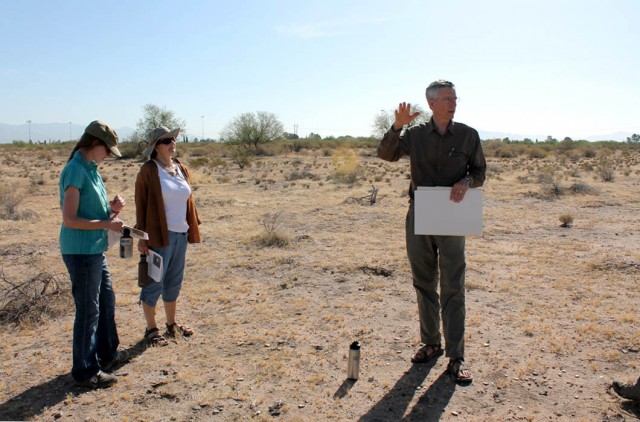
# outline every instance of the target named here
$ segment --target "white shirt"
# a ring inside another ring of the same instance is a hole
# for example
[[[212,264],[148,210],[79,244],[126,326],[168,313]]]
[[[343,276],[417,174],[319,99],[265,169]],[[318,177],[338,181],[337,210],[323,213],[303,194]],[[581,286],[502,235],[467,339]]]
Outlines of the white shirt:
[[[176,176],[172,176],[160,165],[156,162],[159,171],[159,175],[167,222],[168,230],[173,232],[182,233],[188,232],[189,228],[186,217],[187,213],[187,201],[191,194],[191,189],[178,165],[176,163]]]

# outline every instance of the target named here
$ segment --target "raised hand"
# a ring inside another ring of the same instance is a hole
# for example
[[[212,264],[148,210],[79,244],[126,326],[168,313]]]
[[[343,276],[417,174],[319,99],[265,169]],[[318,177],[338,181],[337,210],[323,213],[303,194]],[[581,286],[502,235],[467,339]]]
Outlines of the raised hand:
[[[395,112],[395,117],[394,128],[397,130],[401,129],[404,126],[408,124],[421,114],[418,112],[411,113],[411,107],[410,103],[403,102],[399,104],[398,108]]]

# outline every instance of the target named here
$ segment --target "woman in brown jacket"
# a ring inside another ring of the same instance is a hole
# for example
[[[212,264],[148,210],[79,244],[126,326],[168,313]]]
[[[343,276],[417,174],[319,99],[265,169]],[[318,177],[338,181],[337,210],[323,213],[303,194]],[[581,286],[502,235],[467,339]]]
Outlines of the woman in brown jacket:
[[[138,246],[139,253],[148,254],[149,248],[163,257],[163,273],[161,281],[157,282],[149,278],[147,286],[142,288],[140,297],[146,321],[145,337],[149,344],[164,346],[169,344],[165,336],[174,337],[178,334],[187,337],[193,335],[193,330],[187,326],[176,322],[176,304],[181,289],[184,272],[187,243],[200,243],[199,227],[200,221],[191,189],[189,173],[186,167],[174,157],[176,149],[176,139],[181,129],[170,130],[161,125],[148,134],[150,158],[141,168],[136,180],[135,193],[137,228],[149,233],[149,240],[140,240]],[[158,329],[155,318],[156,305],[161,293],[166,317],[166,331],[163,336]]]

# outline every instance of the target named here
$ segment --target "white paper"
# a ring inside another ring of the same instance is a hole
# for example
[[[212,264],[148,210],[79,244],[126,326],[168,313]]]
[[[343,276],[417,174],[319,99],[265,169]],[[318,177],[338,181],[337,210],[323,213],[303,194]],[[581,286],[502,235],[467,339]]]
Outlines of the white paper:
[[[156,282],[160,282],[162,278],[163,272],[163,260],[162,256],[153,251],[150,248],[147,254],[148,272],[148,276]]]
[[[137,239],[148,240],[149,238],[148,233],[145,232],[141,230],[131,227],[125,225],[124,228],[125,228],[129,229],[131,237],[135,239]]]
[[[117,231],[109,230],[108,231],[108,247],[106,248],[110,249],[115,246],[118,245],[121,235],[121,233]]]
[[[118,244],[123,232],[119,231],[108,230],[108,249],[112,248]],[[128,228],[130,230],[130,234],[133,239],[138,239],[149,240],[148,233],[141,230],[131,227],[125,225],[124,228]]]
[[[456,203],[450,200],[451,187],[418,187],[414,193],[415,203],[415,235],[442,235],[455,236],[482,235],[483,225],[482,219],[483,201],[483,189],[468,189],[462,202]]]

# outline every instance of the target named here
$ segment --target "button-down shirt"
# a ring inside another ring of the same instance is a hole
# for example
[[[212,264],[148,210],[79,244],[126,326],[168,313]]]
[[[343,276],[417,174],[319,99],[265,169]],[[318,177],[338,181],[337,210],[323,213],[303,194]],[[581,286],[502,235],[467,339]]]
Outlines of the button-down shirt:
[[[90,220],[105,220],[109,219],[110,208],[104,183],[97,169],[97,165],[94,161],[88,162],[78,150],[65,166],[61,173],[59,181],[60,207],[62,208],[66,189],[73,186],[79,190],[79,201],[76,216]],[[60,231],[59,241],[62,254],[96,254],[105,252],[108,245],[106,229],[85,230],[81,229],[69,228],[63,224]]]
[[[387,161],[397,161],[403,156],[410,156],[411,182],[410,196],[413,197],[413,191],[419,186],[452,186],[466,177],[470,178],[472,187],[479,187],[485,182],[486,162],[478,132],[474,129],[464,124],[451,121],[443,137],[439,134],[432,118],[429,122],[411,127],[404,131],[395,131],[392,126],[385,134],[378,147],[378,157]]]

